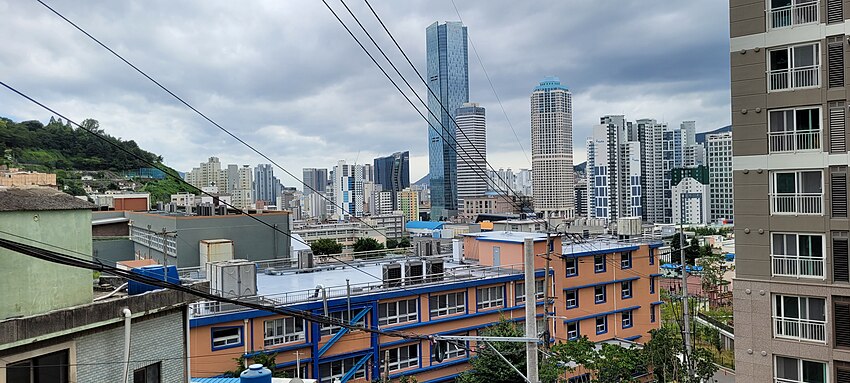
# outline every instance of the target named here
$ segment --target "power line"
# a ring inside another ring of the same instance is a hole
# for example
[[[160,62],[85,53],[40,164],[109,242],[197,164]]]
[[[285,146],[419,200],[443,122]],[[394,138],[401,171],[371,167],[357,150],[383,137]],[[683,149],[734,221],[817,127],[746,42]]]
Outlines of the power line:
[[[47,4],[42,0],[35,0],[39,3],[61,18],[119,59],[174,98],[182,104],[225,133],[243,145],[275,166],[313,192],[318,194],[325,200],[331,203],[332,205],[345,211],[343,205],[338,205],[324,194],[319,192],[266,155],[212,119],[143,71],[105,44],[59,12]],[[367,223],[358,217],[350,216],[374,230],[380,232],[378,229]],[[381,233],[385,238],[389,239],[385,234]]]
[[[469,42],[486,78],[503,113],[507,122],[517,141],[527,161],[531,166],[531,162],[511,122],[499,96],[479,54],[471,37],[468,37]],[[451,1],[460,22],[463,23],[463,20],[455,3],[454,0]],[[368,0],[365,0],[368,5]]]

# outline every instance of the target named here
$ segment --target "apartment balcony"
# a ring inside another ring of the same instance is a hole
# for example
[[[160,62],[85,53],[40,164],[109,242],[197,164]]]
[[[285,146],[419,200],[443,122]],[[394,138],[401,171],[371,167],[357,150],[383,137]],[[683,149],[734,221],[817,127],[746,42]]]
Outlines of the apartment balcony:
[[[825,262],[823,258],[787,255],[771,255],[772,271],[772,275],[776,276],[798,278],[825,279]]]
[[[826,343],[826,322],[822,321],[805,319],[778,317],[773,317],[774,327],[774,336],[778,338],[789,339],[803,341],[808,341],[820,343]],[[793,382],[793,380],[786,380],[778,378],[777,382]]]
[[[810,65],[785,69],[769,70],[769,91],[776,91],[796,89],[811,88],[820,86],[820,78],[819,71],[820,65]]]
[[[798,25],[810,24],[819,22],[819,1],[812,1],[810,2],[793,4],[788,6],[780,7],[768,10],[769,16],[770,28],[773,29],[797,26]]]
[[[823,193],[778,193],[771,196],[771,213],[774,215],[823,215]]]
[[[806,151],[821,150],[821,130],[801,130],[799,131],[792,131],[770,132],[768,136],[769,140],[769,147],[770,153]]]

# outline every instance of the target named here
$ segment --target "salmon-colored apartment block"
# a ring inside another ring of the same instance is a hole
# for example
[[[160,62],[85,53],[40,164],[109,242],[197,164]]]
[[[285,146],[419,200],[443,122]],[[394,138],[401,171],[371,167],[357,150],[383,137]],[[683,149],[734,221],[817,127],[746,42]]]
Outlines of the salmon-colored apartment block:
[[[325,265],[309,270],[261,270],[257,276],[257,301],[348,321],[353,324],[404,334],[431,335],[473,335],[502,319],[523,322],[525,306],[522,260],[524,236],[535,236],[536,272],[538,324],[543,322],[543,284],[547,241],[544,233],[478,233],[464,237],[464,255],[459,259],[450,256],[421,258],[405,257],[369,261],[355,265],[358,270],[343,264]],[[449,382],[469,367],[470,353],[463,347],[450,346],[445,360],[438,362],[432,356],[432,344],[428,341],[339,328],[257,310],[246,310],[239,307],[200,302],[193,305],[190,334],[191,373],[194,378],[216,376],[235,368],[234,358],[274,352],[277,369],[294,374],[298,364],[301,368],[301,377],[331,382],[338,377],[342,383],[371,381],[381,377],[386,369],[393,380],[407,375],[416,377],[419,382]],[[658,294],[649,292],[650,276],[657,272],[656,266],[648,262],[653,249],[648,245],[624,245],[619,248],[604,248],[606,271],[594,272],[593,254],[577,253],[577,276],[566,276],[568,264],[562,250],[560,238],[554,238],[550,277],[555,304],[549,310],[558,318],[550,320],[552,338],[566,340],[573,323],[579,324],[579,333],[593,340],[620,338],[640,341],[661,321],[650,322],[650,311],[655,310]],[[608,291],[605,302],[594,304],[592,294],[593,284],[602,284]],[[578,289],[580,297],[576,307],[567,308],[564,303],[568,288]],[[620,281],[631,281],[633,290],[631,299],[620,297]],[[606,316],[608,325],[607,332],[595,332],[595,316]],[[632,254],[632,267],[621,270],[619,254],[627,251]],[[626,311],[632,314],[632,325],[622,326],[619,321]],[[467,347],[475,347],[474,342],[466,342]]]

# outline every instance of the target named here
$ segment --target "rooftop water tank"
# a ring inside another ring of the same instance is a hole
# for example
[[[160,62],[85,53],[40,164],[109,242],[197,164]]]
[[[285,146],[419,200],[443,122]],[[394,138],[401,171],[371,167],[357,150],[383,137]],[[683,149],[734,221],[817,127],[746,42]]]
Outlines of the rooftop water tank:
[[[272,383],[272,375],[271,371],[260,364],[253,364],[248,367],[249,368],[240,374],[240,383]]]

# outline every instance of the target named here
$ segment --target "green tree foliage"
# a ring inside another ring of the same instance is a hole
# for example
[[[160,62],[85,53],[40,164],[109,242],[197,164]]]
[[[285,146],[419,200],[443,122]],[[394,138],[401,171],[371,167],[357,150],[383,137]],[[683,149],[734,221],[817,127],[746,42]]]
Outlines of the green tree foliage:
[[[342,252],[342,245],[336,242],[335,240],[326,238],[322,238],[314,242],[310,246],[312,251],[315,255],[319,255],[338,254]]]
[[[407,248],[411,246],[410,238],[406,237],[404,237],[399,241],[398,246],[400,248]]]
[[[243,356],[233,359],[236,363],[236,369],[229,371],[227,371],[223,374],[229,377],[239,377],[242,372],[246,370],[248,365],[252,364],[260,364],[269,369],[272,373],[272,377],[287,378],[286,373],[279,371],[275,371],[277,353],[272,353],[268,354],[264,353],[259,353],[250,358],[251,362],[250,364],[247,363],[248,360]]]
[[[491,347],[495,347],[517,369],[525,373],[527,364],[526,355],[526,344],[518,342],[492,342],[485,346],[479,345],[475,352],[477,356],[470,361],[472,368],[460,374],[456,381],[463,383],[512,383],[524,381],[522,377],[501,358],[495,353]],[[547,358],[544,362],[541,355],[538,360],[543,361],[540,365],[539,376],[541,383],[555,383],[567,368],[557,358]],[[524,331],[515,323],[502,318],[498,323],[481,331],[481,336],[516,337],[524,337]]]
[[[598,348],[584,336],[578,340],[559,343],[553,346],[551,351],[555,358],[565,364],[572,362],[579,364],[592,373],[594,382],[634,382],[636,377],[646,372],[645,354],[639,349],[635,347],[622,347],[612,344],[603,344]]]
[[[684,250],[686,261],[688,265],[694,265],[695,259],[699,257],[700,253],[700,248],[698,238],[692,238],[689,245],[686,239],[685,242],[686,245]],[[672,251],[671,256],[672,263],[681,263],[680,240],[680,233],[675,233],[671,238],[671,242],[670,242]]]
[[[698,236],[721,235],[725,235],[731,232],[731,228],[725,227],[718,228],[708,227],[698,227],[693,229],[694,233]]]
[[[715,363],[714,355],[708,350],[697,347],[693,349],[691,356],[696,376],[692,377],[685,373],[687,369],[684,363],[679,359],[679,355],[683,353],[684,348],[681,336],[676,327],[672,326],[664,326],[659,329],[650,330],[651,338],[644,346],[643,352],[647,362],[652,368],[657,381],[666,382],[696,383],[709,380],[717,370]]]
[[[46,126],[38,121],[25,121],[17,123],[9,119],[0,117],[0,142],[5,149],[10,149],[10,154],[18,163],[43,165],[55,169],[100,170],[106,169],[122,171],[149,166],[142,161],[83,130],[53,119]],[[139,148],[133,140],[125,141],[106,134],[97,121],[92,119],[86,119],[80,125],[98,133],[112,143],[152,163],[162,162],[162,158]]]
[[[373,238],[360,238],[354,243],[353,247],[355,252],[378,250],[384,249],[384,244],[380,243]]]
[[[386,248],[389,249],[393,249],[398,247],[398,240],[390,238],[391,239],[387,239],[386,244]]]

